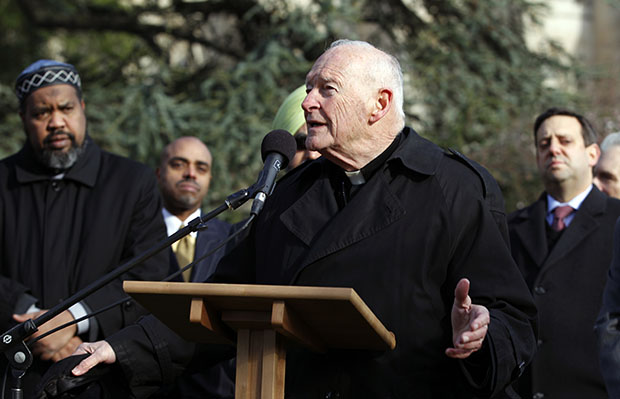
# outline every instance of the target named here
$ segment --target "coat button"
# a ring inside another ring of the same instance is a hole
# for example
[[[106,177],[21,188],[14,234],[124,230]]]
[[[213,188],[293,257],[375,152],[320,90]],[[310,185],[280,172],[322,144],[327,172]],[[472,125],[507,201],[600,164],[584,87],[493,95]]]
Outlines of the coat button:
[[[541,295],[546,294],[546,289],[544,287],[540,286],[536,286],[534,289],[534,292],[537,294]]]
[[[532,398],[535,399],[542,399],[546,396],[544,394],[540,392],[537,392],[533,394]]]

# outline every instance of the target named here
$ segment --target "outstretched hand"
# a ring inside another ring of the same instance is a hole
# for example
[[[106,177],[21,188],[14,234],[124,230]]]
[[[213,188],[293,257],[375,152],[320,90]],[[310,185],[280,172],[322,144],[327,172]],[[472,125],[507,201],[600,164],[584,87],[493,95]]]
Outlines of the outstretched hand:
[[[89,353],[91,354],[77,365],[72,371],[72,375],[79,376],[85,374],[92,368],[101,363],[111,364],[116,362],[116,355],[110,344],[107,341],[103,340],[102,341],[81,343],[74,354],[75,355]]]
[[[462,278],[458,283],[455,289],[455,297],[451,315],[453,342],[453,347],[447,348],[445,352],[448,357],[459,359],[464,359],[470,356],[474,352],[480,349],[486,335],[490,321],[490,317],[488,309],[484,306],[472,304],[469,294],[470,283],[468,279]]]

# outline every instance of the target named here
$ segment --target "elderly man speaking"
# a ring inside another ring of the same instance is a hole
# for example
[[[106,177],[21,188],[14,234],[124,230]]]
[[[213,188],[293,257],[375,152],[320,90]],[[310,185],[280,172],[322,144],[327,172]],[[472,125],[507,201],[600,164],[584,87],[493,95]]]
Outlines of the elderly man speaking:
[[[242,283],[353,287],[397,339],[396,350],[383,352],[345,351],[316,354],[301,350],[287,352],[286,398],[459,398],[490,397],[500,393],[518,376],[535,351],[536,311],[527,287],[516,266],[485,195],[495,183],[476,164],[459,155],[446,152],[404,126],[402,72],[396,59],[366,42],[336,41],[316,62],[306,78],[306,96],[303,103],[308,131],[307,148],[321,153],[323,157],[294,169],[281,179],[248,236],[220,262],[212,281]],[[194,352],[171,334],[150,334],[151,329],[164,330],[155,323],[145,320],[101,342],[83,344],[77,353],[93,353],[72,371],[79,376],[99,362],[120,364],[131,390],[144,393],[146,384],[155,388],[163,373],[188,366]]]

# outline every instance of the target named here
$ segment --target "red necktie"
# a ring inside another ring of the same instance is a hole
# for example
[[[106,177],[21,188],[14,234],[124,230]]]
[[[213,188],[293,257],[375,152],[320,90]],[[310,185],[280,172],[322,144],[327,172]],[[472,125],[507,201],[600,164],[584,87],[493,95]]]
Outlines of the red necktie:
[[[560,206],[553,209],[554,216],[553,221],[551,226],[553,230],[557,231],[561,231],[566,227],[565,224],[564,219],[573,212],[573,208],[570,206]]]

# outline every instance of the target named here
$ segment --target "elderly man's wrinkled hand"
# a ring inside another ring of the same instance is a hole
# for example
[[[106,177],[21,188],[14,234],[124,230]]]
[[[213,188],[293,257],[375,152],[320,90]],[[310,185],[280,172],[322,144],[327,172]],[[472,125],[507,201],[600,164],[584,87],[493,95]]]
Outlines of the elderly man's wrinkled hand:
[[[464,359],[468,357],[473,353],[481,348],[487,333],[490,320],[489,310],[486,307],[472,304],[469,295],[470,282],[466,279],[461,279],[457,285],[455,292],[455,298],[451,315],[453,339],[453,347],[447,348],[445,352],[448,357],[459,359]]]
[[[111,364],[116,362],[116,355],[110,344],[106,341],[91,342],[87,342],[80,345],[74,354],[76,355],[88,353],[91,355],[79,363],[72,371],[73,375],[78,376],[83,375],[98,364],[102,363]]]

